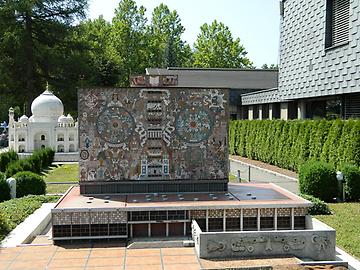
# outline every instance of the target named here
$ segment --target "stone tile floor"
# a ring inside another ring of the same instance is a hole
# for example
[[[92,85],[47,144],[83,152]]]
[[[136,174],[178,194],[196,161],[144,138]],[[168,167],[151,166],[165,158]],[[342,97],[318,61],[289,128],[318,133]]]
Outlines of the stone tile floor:
[[[68,246],[58,246],[50,245],[36,246],[32,245],[13,248],[6,248],[0,249],[0,270],[40,270],[38,269],[72,270],[89,269],[96,270],[104,269],[109,270],[115,269],[132,270],[177,270],[184,269],[188,270],[203,269],[220,269],[250,266],[282,265],[295,264],[299,263],[298,259],[292,257],[288,258],[252,260],[235,260],[221,261],[200,259],[196,256],[194,248],[163,248],[141,249],[128,249],[118,244],[111,244],[97,243],[90,245],[91,244]]]

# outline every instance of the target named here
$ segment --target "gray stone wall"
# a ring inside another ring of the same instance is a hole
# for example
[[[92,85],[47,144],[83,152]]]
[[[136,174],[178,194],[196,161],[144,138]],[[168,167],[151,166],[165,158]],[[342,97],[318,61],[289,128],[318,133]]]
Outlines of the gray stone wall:
[[[357,0],[350,0],[350,32],[349,43],[340,47],[325,50],[326,4],[326,0],[289,0],[284,2],[284,14],[281,24],[280,60],[279,83],[279,95],[282,100],[298,98],[306,98],[349,93],[360,92],[360,2]]]

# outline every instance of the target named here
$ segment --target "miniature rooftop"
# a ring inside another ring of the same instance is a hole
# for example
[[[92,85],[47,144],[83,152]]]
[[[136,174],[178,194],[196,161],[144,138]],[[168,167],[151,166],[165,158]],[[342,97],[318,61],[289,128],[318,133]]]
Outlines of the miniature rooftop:
[[[228,184],[229,189],[228,192],[214,192],[210,193],[206,192],[198,193],[159,193],[137,194],[121,195],[117,194],[109,195],[81,195],[79,187],[75,186],[70,189],[60,202],[56,205],[55,210],[91,209],[96,210],[112,209],[131,210],[146,210],[157,209],[155,210],[187,208],[189,209],[228,208],[243,208],[248,207],[255,208],[306,207],[311,206],[311,203],[273,184],[264,184],[243,183],[239,184]]]

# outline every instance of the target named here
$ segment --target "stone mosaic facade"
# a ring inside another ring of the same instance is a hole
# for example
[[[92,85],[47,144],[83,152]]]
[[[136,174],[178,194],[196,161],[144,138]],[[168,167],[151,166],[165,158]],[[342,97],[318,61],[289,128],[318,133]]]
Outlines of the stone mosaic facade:
[[[69,225],[74,224],[72,225],[91,224],[106,224],[110,223],[114,224],[119,223],[127,223],[127,212],[123,211],[97,211],[91,212],[85,211],[87,212],[60,212],[52,213],[52,225]]]
[[[213,89],[157,89],[153,88],[107,89],[87,89],[79,91],[79,112],[80,182],[93,181],[151,180],[222,180],[228,178],[228,148],[227,131],[228,111],[227,106],[228,94],[227,90]]]

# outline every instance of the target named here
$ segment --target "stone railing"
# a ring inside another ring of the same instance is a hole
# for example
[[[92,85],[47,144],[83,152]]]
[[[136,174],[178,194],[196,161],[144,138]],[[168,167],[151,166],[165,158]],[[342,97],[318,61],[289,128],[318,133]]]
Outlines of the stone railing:
[[[221,232],[202,232],[196,221],[192,221],[192,237],[194,241],[196,251],[200,258],[235,258],[258,257],[281,256],[287,256],[291,255],[301,258],[308,258],[317,261],[331,261],[335,260],[335,249],[336,243],[335,236],[335,230],[318,221],[308,217],[307,225],[309,229],[303,230],[288,230],[266,231],[243,231]]]

